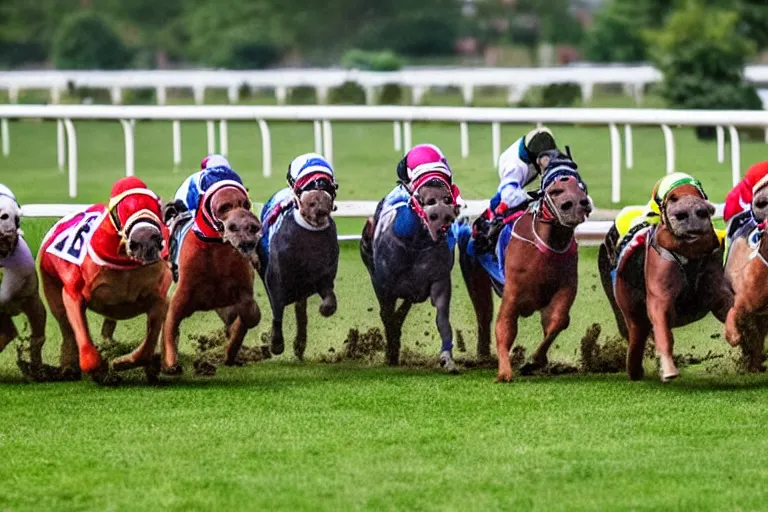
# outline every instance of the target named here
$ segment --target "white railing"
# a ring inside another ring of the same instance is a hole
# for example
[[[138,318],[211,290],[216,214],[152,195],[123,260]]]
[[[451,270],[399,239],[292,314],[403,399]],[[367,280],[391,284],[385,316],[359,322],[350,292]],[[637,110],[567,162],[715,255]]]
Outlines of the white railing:
[[[539,68],[407,68],[400,71],[382,72],[336,69],[287,69],[244,71],[220,70],[140,70],[118,71],[16,71],[0,72],[0,90],[6,90],[12,103],[16,103],[23,90],[50,90],[51,103],[58,103],[62,93],[71,88],[107,89],[114,104],[122,103],[122,90],[155,89],[157,104],[165,105],[169,88],[191,90],[196,103],[203,104],[207,89],[225,89],[230,103],[238,102],[241,88],[274,90],[278,104],[284,104],[291,90],[298,87],[309,87],[315,90],[318,103],[325,104],[330,90],[348,82],[358,83],[365,92],[367,104],[374,104],[379,89],[386,84],[395,84],[411,89],[413,104],[419,104],[424,94],[432,87],[454,87],[460,89],[465,104],[472,104],[476,87],[494,87],[506,89],[509,103],[517,103],[530,87],[566,83],[578,83],[585,103],[591,99],[595,85],[620,85],[639,102],[642,98],[644,86],[661,81],[661,73],[650,65],[634,66],[578,66]],[[745,71],[747,79],[756,83],[768,83],[768,66],[748,66]]]
[[[84,210],[91,205],[79,204],[29,204],[22,206],[22,215],[26,217],[58,218]],[[612,220],[598,220],[586,222],[576,228],[576,237],[582,245],[599,245],[613,224]],[[340,201],[336,203],[338,209],[333,215],[337,218],[364,218],[374,215],[377,204],[377,201]],[[474,218],[480,215],[488,205],[486,200],[467,201],[467,207],[462,211],[462,215]],[[360,239],[359,233],[349,235],[338,235],[339,241],[356,241]],[[715,218],[722,218],[724,204],[717,204]],[[264,205],[254,205],[260,208]]]
[[[226,154],[229,148],[227,121],[257,121],[261,132],[263,176],[270,177],[272,164],[271,139],[267,121],[311,121],[314,125],[314,147],[332,162],[333,156],[332,121],[393,122],[394,146],[397,152],[412,147],[412,122],[454,122],[459,124],[461,156],[466,159],[470,149],[468,123],[491,124],[492,144],[491,164],[496,165],[502,149],[501,123],[534,124],[538,123],[557,124],[608,125],[611,146],[612,202],[617,203],[621,200],[622,137],[618,125],[624,125],[625,165],[630,170],[633,166],[633,141],[631,129],[633,125],[659,126],[664,132],[667,174],[675,171],[675,147],[673,126],[717,126],[717,160],[723,164],[725,157],[725,127],[728,128],[731,144],[731,173],[734,186],[739,180],[741,175],[739,135],[737,129],[743,127],[768,127],[768,111],[726,111],[627,109],[535,109],[438,107],[305,106],[154,106],[0,105],[0,132],[3,154],[7,156],[10,151],[9,119],[49,119],[57,121],[58,166],[63,171],[65,151],[68,156],[69,182],[69,196],[77,197],[77,138],[73,120],[119,120],[124,128],[126,175],[134,175],[134,125],[139,120],[159,120],[172,121],[173,143],[173,161],[176,166],[181,162],[181,120],[207,121],[208,153],[216,151],[215,121],[219,121],[219,151]]]

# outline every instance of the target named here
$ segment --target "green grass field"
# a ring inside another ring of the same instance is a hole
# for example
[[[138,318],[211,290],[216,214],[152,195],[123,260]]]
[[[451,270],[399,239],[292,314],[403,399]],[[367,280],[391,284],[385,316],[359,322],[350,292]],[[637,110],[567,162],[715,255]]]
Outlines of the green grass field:
[[[289,345],[284,356],[239,368],[223,368],[210,378],[193,376],[194,335],[214,333],[220,326],[213,314],[198,314],[182,325],[182,345],[187,371],[181,380],[157,387],[146,386],[141,375],[130,374],[119,388],[102,388],[91,382],[27,384],[17,370],[14,345],[0,355],[0,456],[0,510],[278,509],[311,510],[381,509],[664,510],[764,510],[768,454],[763,427],[768,418],[765,376],[739,376],[714,318],[677,331],[677,352],[701,357],[710,352],[723,358],[684,367],[682,379],[663,386],[657,382],[653,360],[648,360],[646,381],[631,384],[623,374],[522,377],[509,386],[494,385],[492,369],[466,369],[461,376],[446,376],[426,364],[393,369],[382,366],[380,354],[370,362],[327,364],[319,361],[340,354],[350,329],[365,331],[380,325],[375,299],[355,245],[343,245],[337,282],[339,312],[329,320],[318,317],[318,299],[310,300],[309,363],[294,362]],[[398,155],[392,148],[391,124],[334,124],[335,160],[342,199],[379,199],[392,187]],[[0,177],[24,203],[67,202],[66,174],[56,171],[55,124],[26,122],[11,124],[11,150]],[[273,123],[274,178],[262,179],[259,135],[255,124],[230,124],[230,157],[257,200],[263,200],[284,184],[284,170],[292,157],[313,149],[311,124]],[[172,169],[170,124],[138,123],[136,173],[167,198],[205,154],[205,125],[184,123],[184,168]],[[118,123],[79,122],[80,194],[75,203],[105,201],[113,181],[124,174],[123,137]],[[435,142],[445,149],[466,199],[488,198],[498,182],[490,157],[490,127],[471,126],[471,157],[463,161],[458,154],[458,126],[415,124],[414,142]],[[554,345],[550,359],[577,364],[581,337],[594,322],[603,326],[602,341],[615,337],[616,329],[597,277],[595,248],[580,251],[580,288],[570,327]],[[555,127],[560,142],[570,145],[599,208],[611,208],[608,132],[605,128]],[[655,180],[665,171],[662,131],[635,129],[635,169],[623,172],[622,204],[645,202]],[[701,178],[713,201],[721,202],[730,185],[730,164],[716,164],[714,143],[698,143],[690,130],[676,130],[678,167]],[[404,344],[413,361],[437,354],[439,345],[431,306],[416,306],[405,325]],[[474,317],[458,270],[454,271],[453,328],[462,333],[470,360],[475,346]],[[258,346],[271,321],[264,289],[257,283],[257,298],[265,313],[261,325],[246,338],[246,345]],[[26,219],[22,225],[34,251],[54,219]],[[523,320],[518,343],[530,350],[540,341],[538,317]],[[143,320],[120,323],[116,338],[134,345],[142,334]],[[49,319],[46,361],[55,365],[60,340],[54,320]],[[761,159],[763,143],[742,144],[744,166]],[[504,126],[504,140],[507,144],[530,127]],[[344,220],[341,232],[358,233],[359,220]],[[295,326],[288,311],[285,334],[290,341]],[[91,317],[92,332],[98,333],[97,317]]]

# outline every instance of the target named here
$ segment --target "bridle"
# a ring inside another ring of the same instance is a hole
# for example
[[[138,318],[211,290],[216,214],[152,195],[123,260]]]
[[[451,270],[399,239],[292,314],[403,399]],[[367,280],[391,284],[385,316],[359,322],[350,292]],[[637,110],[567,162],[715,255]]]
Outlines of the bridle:
[[[292,190],[294,205],[300,210],[300,203],[301,195],[305,192],[316,190],[322,191],[330,197],[332,204],[332,211],[336,211],[337,207],[335,203],[336,195],[339,186],[330,174],[323,172],[312,172],[300,177],[294,181],[291,179],[289,171],[288,180]]]
[[[250,199],[247,191],[243,185],[233,180],[222,180],[209,187],[206,191],[197,213],[195,222],[200,233],[207,239],[220,239],[225,230],[224,226],[224,222],[217,218],[212,209],[211,203],[216,193],[226,188],[233,188],[243,193],[249,205]]]
[[[140,224],[151,225],[162,234],[162,222],[159,216],[152,210],[144,208],[132,213],[124,223],[121,221],[117,211],[120,203],[129,196],[138,195],[146,195],[155,201],[160,205],[160,200],[153,192],[148,189],[142,188],[134,188],[125,191],[110,199],[107,208],[108,216],[114,228],[121,238],[121,243],[126,244],[133,229]]]
[[[422,187],[431,182],[438,182],[444,186],[451,194],[452,201],[451,205],[455,207],[462,207],[464,203],[461,197],[459,187],[450,181],[444,171],[437,170],[422,173],[409,184],[398,181],[408,192],[410,197],[408,202],[409,206],[417,215],[421,220],[424,227],[428,228],[428,217],[420,198],[419,191]]]
[[[563,226],[567,226],[559,209],[556,207],[552,198],[548,191],[555,182],[565,178],[574,178],[582,191],[588,195],[588,189],[577,170],[578,168],[577,164],[570,159],[564,159],[553,159],[549,164],[542,178],[542,197],[539,210],[541,214],[539,220],[545,223],[556,223]]]

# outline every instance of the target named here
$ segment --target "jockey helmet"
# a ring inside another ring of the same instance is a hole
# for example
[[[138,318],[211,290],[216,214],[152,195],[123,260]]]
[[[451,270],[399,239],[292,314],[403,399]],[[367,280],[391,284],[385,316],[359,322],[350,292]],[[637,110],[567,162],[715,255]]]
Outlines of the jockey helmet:
[[[657,181],[652,192],[652,200],[650,204],[651,209],[658,215],[661,215],[661,211],[668,196],[671,191],[676,188],[683,185],[692,185],[698,189],[704,199],[708,198],[700,182],[686,173],[677,172],[665,176]]]
[[[308,188],[319,188],[325,190],[335,197],[337,187],[335,180],[334,172],[330,163],[321,155],[317,153],[306,153],[295,158],[288,167],[287,178],[288,183],[297,194]]]
[[[748,169],[745,175],[744,180],[750,188],[753,194],[768,184],[768,161],[764,161],[753,165]]]
[[[15,195],[11,190],[10,188],[2,184],[0,184],[0,196],[3,196],[11,198],[18,206],[18,202]]]
[[[534,162],[542,152],[557,149],[556,143],[552,133],[547,127],[541,127],[531,131],[524,137],[524,145],[528,153],[529,158],[531,162]]]
[[[201,170],[218,167],[232,168],[227,158],[222,155],[218,154],[213,154],[205,157],[201,162],[200,166]]]
[[[420,144],[413,147],[399,163],[397,169],[397,175],[399,180],[404,183],[409,183],[426,173],[441,173],[449,182],[452,181],[452,172],[444,155],[438,147],[432,144]]]

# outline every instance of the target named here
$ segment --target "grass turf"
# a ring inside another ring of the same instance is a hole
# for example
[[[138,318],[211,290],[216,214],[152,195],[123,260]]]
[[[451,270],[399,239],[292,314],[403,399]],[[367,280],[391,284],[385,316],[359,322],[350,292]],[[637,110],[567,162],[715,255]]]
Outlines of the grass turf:
[[[143,509],[159,506],[176,509],[351,509],[676,509],[762,509],[765,500],[766,454],[762,425],[766,422],[765,377],[739,376],[714,364],[683,368],[683,379],[664,387],[657,383],[651,363],[646,381],[629,384],[623,375],[520,378],[510,386],[492,386],[493,371],[472,369],[455,378],[427,369],[391,369],[379,365],[292,363],[289,340],[286,355],[258,365],[222,370],[212,379],[192,377],[189,363],[183,380],[160,388],[147,387],[134,374],[118,389],[101,388],[90,382],[25,386],[16,367],[13,346],[0,355],[0,451],[2,455],[0,509]],[[334,123],[336,165],[343,199],[377,199],[390,189],[398,156],[391,148],[391,126]],[[55,126],[27,122],[11,124],[12,152],[1,178],[26,203],[66,202],[66,177],[55,170]],[[316,312],[319,300],[310,300],[309,358],[315,360],[341,347],[349,329],[379,327],[375,298],[354,245],[343,246],[337,288],[339,311],[332,319],[321,319]],[[282,169],[295,154],[312,149],[311,125],[273,123],[275,177],[262,180],[256,127],[240,123],[230,127],[231,156],[257,200],[264,200],[283,183]],[[137,130],[137,174],[167,198],[205,152],[204,125],[184,123],[184,169],[174,171],[170,164],[170,126],[165,123],[139,123]],[[81,170],[79,202],[105,201],[112,182],[123,174],[122,132],[118,124],[78,122]],[[488,197],[498,181],[490,160],[490,128],[472,125],[472,156],[464,162],[457,154],[458,130],[455,126],[415,125],[413,141],[433,141],[445,147],[466,198]],[[553,346],[552,359],[575,361],[581,336],[592,323],[602,324],[605,338],[617,331],[597,278],[595,248],[580,251],[580,287],[571,326]],[[610,180],[607,130],[581,127],[556,128],[559,139],[571,145],[598,206],[608,206]],[[636,129],[636,169],[623,173],[625,203],[643,202],[664,166],[663,139],[659,130]],[[714,201],[725,196],[729,183],[729,166],[715,164],[715,145],[696,142],[689,130],[678,130],[678,166],[701,178]],[[676,332],[677,352],[729,354],[716,321],[710,318]],[[417,306],[406,323],[403,346],[422,354],[435,354],[440,347],[431,306]],[[474,349],[474,319],[459,271],[454,272],[453,327],[463,332],[471,355]],[[182,349],[190,358],[190,335],[215,331],[220,324],[213,314],[197,314],[182,325]],[[541,338],[536,315],[522,322],[519,342],[531,350]],[[23,226],[34,251],[52,219],[25,220]],[[257,345],[272,319],[260,284],[256,296],[266,315],[245,343]],[[143,333],[142,319],[120,323],[116,338],[134,344]],[[45,360],[56,363],[59,339],[54,320],[49,319]],[[744,144],[743,162],[757,161],[762,144]],[[503,127],[507,143],[528,127]],[[285,334],[290,341],[294,323],[288,314]],[[344,232],[357,232],[358,224],[347,220]]]

